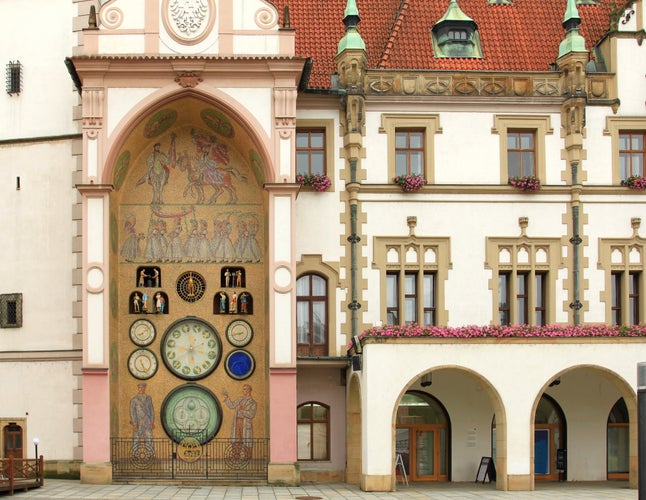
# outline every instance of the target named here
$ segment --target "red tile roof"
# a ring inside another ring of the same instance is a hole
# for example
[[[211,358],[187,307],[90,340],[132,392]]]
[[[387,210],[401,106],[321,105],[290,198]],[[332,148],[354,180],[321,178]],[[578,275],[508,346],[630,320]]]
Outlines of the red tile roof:
[[[512,5],[488,4],[487,0],[457,0],[461,10],[477,23],[482,46],[483,58],[434,58],[431,28],[446,12],[450,0],[357,0],[361,20],[358,29],[366,45],[369,69],[418,70],[547,71],[558,55],[558,48],[565,35],[562,23],[567,4],[566,0],[514,0]],[[289,5],[291,25],[296,31],[296,56],[312,58],[314,62],[309,83],[309,87],[330,88],[330,75],[336,72],[334,61],[338,43],[344,33],[343,16],[347,0],[273,0],[282,15],[285,6]],[[600,0],[600,5],[581,5],[577,7],[581,20],[580,31],[589,49],[606,33],[609,25],[610,0]]]

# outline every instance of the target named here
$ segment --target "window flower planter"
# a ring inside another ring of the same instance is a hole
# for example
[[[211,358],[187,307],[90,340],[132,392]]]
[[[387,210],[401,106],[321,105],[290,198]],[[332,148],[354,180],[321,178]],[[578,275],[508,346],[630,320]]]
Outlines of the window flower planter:
[[[637,175],[633,175],[622,181],[621,185],[629,188],[635,190],[646,190],[646,177]]]
[[[540,190],[541,186],[541,182],[537,177],[531,176],[516,176],[508,179],[509,184],[514,187],[521,191],[534,192]]]
[[[426,185],[426,181],[422,175],[416,174],[409,174],[395,177],[394,182],[400,186],[403,192],[416,192],[422,189],[423,186]]]
[[[326,191],[331,185],[331,181],[327,175],[321,174],[309,174],[311,175],[298,174],[296,177],[296,182],[301,184],[301,186],[307,186],[312,188],[313,190],[321,192],[322,191]]]

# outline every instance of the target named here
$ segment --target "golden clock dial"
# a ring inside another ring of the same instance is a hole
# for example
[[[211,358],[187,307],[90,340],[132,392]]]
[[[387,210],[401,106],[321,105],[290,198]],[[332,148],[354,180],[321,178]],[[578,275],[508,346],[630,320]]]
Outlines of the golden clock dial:
[[[152,351],[142,348],[141,349],[137,349],[131,353],[128,359],[128,368],[131,374],[137,379],[144,380],[151,378],[156,373],[158,366],[158,361],[156,356]]]
[[[153,341],[155,337],[155,327],[150,321],[143,319],[138,319],[130,326],[130,338],[134,344],[144,347],[150,345]]]
[[[228,326],[226,332],[227,340],[234,346],[239,347],[243,347],[247,345],[251,342],[253,335],[253,331],[250,324],[243,320],[233,320]]]
[[[162,360],[170,371],[181,378],[188,380],[197,380],[205,377],[216,368],[221,358],[222,350],[220,338],[214,327],[203,320],[196,318],[185,318],[172,324],[165,333],[161,345]]]

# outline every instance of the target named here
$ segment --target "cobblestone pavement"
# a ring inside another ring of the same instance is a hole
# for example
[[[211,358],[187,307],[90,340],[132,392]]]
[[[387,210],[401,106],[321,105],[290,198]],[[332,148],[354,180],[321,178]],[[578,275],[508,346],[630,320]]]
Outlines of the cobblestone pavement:
[[[538,483],[534,492],[508,492],[495,490],[495,484],[449,483],[418,484],[407,486],[399,484],[397,492],[363,492],[357,486],[339,483],[329,484],[305,484],[298,487],[257,486],[195,485],[174,486],[155,484],[96,485],[82,484],[78,481],[48,479],[42,488],[25,491],[17,491],[14,498],[20,500],[29,498],[44,500],[112,500],[125,499],[148,500],[158,499],[169,500],[294,500],[343,499],[356,500],[365,498],[372,499],[400,499],[465,500],[481,499],[488,500],[539,500],[548,499],[569,500],[576,499],[599,500],[638,500],[638,490],[628,488],[627,482],[563,483]],[[8,494],[0,494],[0,497],[9,498]]]

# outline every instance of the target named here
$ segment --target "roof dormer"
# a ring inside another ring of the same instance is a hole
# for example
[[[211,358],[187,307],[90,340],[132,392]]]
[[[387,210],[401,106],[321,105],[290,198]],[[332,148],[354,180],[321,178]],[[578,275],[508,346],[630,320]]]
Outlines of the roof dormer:
[[[432,38],[435,57],[456,58],[482,58],[482,51],[480,39],[476,23],[462,11],[458,5],[456,0],[450,0],[449,6],[446,12],[443,16],[431,29]]]

